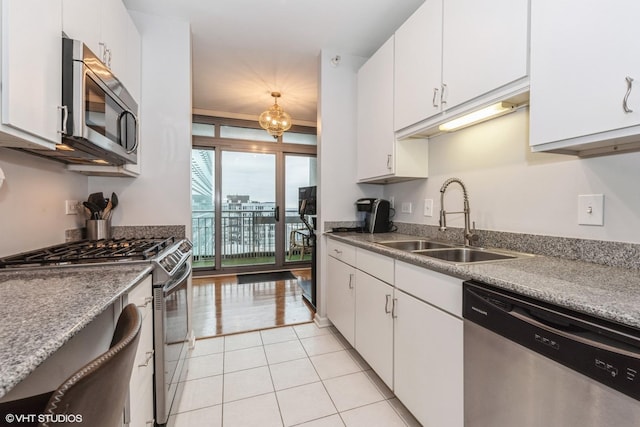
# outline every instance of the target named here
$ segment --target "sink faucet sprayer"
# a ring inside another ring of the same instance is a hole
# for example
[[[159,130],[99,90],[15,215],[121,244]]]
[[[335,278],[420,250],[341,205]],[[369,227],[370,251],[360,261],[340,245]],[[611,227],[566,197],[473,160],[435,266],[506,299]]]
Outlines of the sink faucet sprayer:
[[[439,230],[444,232],[446,229],[446,217],[447,213],[463,213],[465,221],[464,238],[464,244],[468,246],[472,245],[472,242],[476,242],[480,237],[472,231],[470,225],[470,211],[467,191],[463,182],[458,178],[450,178],[445,181],[440,189],[441,195],[440,201],[441,205],[440,211]],[[447,188],[450,184],[455,182],[459,184],[462,188],[464,200],[464,207],[462,212],[446,212],[444,208],[444,195]],[[475,231],[475,221],[473,227],[473,231]]]

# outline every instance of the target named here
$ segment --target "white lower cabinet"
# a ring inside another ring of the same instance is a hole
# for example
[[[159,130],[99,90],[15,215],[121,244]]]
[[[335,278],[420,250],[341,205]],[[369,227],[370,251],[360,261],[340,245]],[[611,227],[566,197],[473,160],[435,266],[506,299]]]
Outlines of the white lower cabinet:
[[[464,422],[463,353],[462,286],[462,280],[407,263],[395,261],[395,293],[396,305],[394,311],[394,392],[399,399],[424,426],[462,427]]]
[[[147,278],[130,291],[127,297],[127,301],[137,305],[142,315],[142,327],[137,351],[130,381],[129,396],[129,426],[134,427],[154,426],[153,375],[154,371],[153,320],[153,313],[151,275]]]
[[[327,316],[333,324],[349,343],[354,347],[355,341],[355,292],[356,282],[355,267],[354,267],[329,255],[328,262]]]
[[[328,302],[327,313],[330,320],[375,372],[422,425],[429,426],[464,427],[462,280],[421,267],[396,260],[386,256],[339,242],[328,240]]]
[[[394,393],[423,426],[463,427],[463,321],[409,295],[396,289],[395,294],[396,300],[394,334]]]
[[[393,321],[392,314],[394,290],[392,286],[360,270],[356,270],[356,280],[358,287],[356,292],[355,315],[355,348],[359,353],[385,383],[389,388],[393,388]]]

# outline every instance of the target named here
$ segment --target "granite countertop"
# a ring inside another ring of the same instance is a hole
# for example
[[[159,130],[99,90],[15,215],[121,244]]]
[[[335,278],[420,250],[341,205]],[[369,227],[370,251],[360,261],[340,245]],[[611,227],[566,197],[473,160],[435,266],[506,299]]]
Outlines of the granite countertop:
[[[538,255],[496,262],[469,264],[453,264],[424,256],[379,245],[375,242],[392,240],[425,239],[420,237],[396,233],[364,234],[360,233],[324,233],[327,237],[389,256],[396,259],[454,276],[465,280],[472,279],[544,301],[629,326],[640,328],[640,275],[638,270],[605,266],[597,264]]]
[[[25,378],[40,364],[101,313],[118,298],[152,272],[152,265],[148,263],[134,263],[125,265],[120,265],[50,268],[42,268],[23,270],[0,271],[0,311],[2,318],[0,325],[0,398],[19,382]]]

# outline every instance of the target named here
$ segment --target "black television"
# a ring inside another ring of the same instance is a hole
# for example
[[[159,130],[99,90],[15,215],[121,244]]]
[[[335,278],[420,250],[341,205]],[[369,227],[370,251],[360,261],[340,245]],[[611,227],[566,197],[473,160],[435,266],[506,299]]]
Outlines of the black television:
[[[309,186],[305,187],[299,187],[298,207],[299,207],[298,211],[300,215],[316,215],[316,186]]]

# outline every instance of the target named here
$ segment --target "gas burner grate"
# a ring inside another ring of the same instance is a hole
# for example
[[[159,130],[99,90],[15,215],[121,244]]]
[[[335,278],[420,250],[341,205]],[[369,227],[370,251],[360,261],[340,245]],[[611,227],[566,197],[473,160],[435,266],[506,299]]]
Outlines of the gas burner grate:
[[[98,263],[128,261],[145,260],[153,259],[163,250],[175,242],[175,238],[169,238],[116,239],[93,241],[85,240],[61,244],[6,257],[0,259],[0,268],[45,266],[56,265]]]

